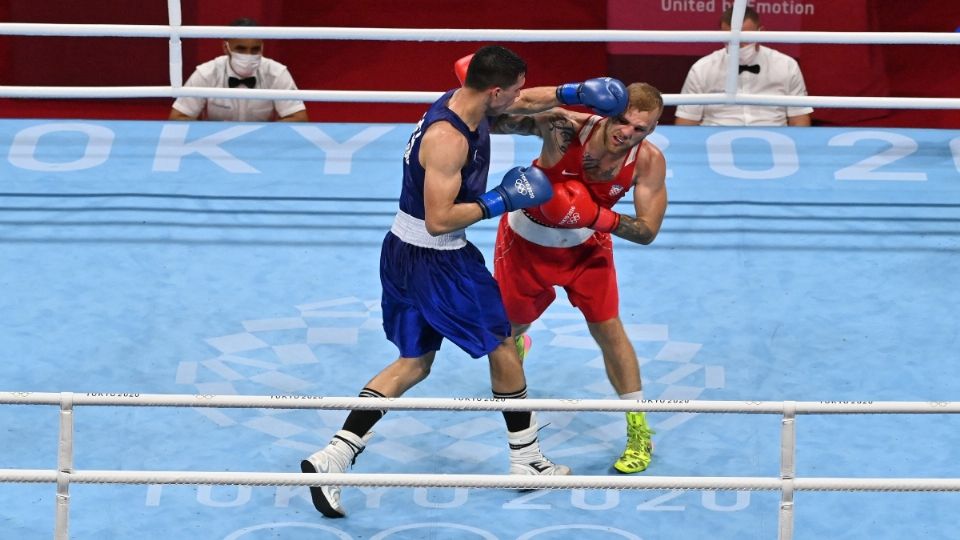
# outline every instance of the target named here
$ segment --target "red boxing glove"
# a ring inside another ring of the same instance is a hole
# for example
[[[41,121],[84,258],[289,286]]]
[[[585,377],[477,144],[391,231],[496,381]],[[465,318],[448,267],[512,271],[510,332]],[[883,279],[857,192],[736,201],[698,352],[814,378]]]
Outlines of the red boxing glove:
[[[599,213],[599,207],[592,197],[585,185],[575,180],[569,180],[565,182],[554,184],[554,195],[550,200],[538,207],[551,226],[562,228],[574,228],[587,227],[595,221]]]
[[[612,210],[600,207],[593,199],[588,188],[582,182],[575,180],[569,180],[562,183],[554,184],[554,195],[550,200],[538,207],[545,218],[554,226],[561,228],[575,228],[588,227],[601,232],[611,232],[619,226],[620,215]]]
[[[454,69],[456,75],[462,85],[465,83],[469,66],[474,54],[470,54],[461,58],[455,62]]]

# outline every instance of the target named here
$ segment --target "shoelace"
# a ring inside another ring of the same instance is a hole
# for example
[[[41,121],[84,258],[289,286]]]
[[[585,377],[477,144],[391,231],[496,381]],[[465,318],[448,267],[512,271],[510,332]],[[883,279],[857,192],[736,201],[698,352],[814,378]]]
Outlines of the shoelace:
[[[366,447],[359,447],[350,441],[338,435],[334,435],[334,438],[338,439],[342,441],[346,444],[353,449],[353,456],[350,462],[351,469],[354,464],[357,458],[363,451]]]
[[[650,437],[657,432],[642,424],[633,425],[631,423],[628,427],[628,446],[634,449],[640,449],[642,445],[646,449],[651,446]]]

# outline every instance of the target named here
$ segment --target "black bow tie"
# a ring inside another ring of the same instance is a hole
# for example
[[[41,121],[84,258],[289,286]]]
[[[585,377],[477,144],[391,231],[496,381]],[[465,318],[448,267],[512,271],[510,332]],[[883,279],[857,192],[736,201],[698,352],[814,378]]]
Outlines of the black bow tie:
[[[759,74],[760,70],[760,66],[756,64],[752,65],[739,65],[739,73],[743,73],[745,71],[751,72],[755,74]]]
[[[256,77],[239,78],[230,76],[228,80],[228,84],[230,88],[234,88],[241,84],[251,89],[255,87],[256,81]]]

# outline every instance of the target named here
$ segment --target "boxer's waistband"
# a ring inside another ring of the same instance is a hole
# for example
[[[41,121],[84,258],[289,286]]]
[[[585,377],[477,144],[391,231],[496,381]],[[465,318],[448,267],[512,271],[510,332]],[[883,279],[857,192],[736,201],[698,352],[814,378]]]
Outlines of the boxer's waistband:
[[[511,229],[521,237],[533,243],[547,247],[572,247],[582,244],[596,232],[588,228],[557,228],[544,226],[534,221],[522,211],[513,211],[508,214],[507,220]]]
[[[454,250],[467,246],[466,233],[464,229],[436,236],[430,235],[427,231],[424,220],[411,216],[401,210],[397,212],[391,228],[392,233],[406,243],[421,247],[442,250]]]

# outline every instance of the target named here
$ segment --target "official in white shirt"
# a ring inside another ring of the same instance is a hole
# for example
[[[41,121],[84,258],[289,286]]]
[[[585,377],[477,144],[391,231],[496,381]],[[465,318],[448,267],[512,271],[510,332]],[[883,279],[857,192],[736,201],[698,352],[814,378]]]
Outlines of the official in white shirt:
[[[807,96],[807,91],[797,60],[776,50],[753,43],[742,43],[739,53],[739,73],[737,81],[738,93],[795,96]],[[675,125],[730,126],[811,126],[811,107],[788,107],[720,104],[716,105],[681,105],[677,107]],[[729,54],[725,47],[696,61],[689,71],[681,91],[683,93],[725,93],[726,71]],[[756,11],[747,6],[743,24],[743,31],[763,30]],[[732,7],[722,14],[721,29],[729,32],[732,13]]]
[[[269,58],[263,57],[263,40],[239,38],[226,40],[223,45],[225,54],[200,65],[185,83],[185,87],[234,88],[256,88],[293,90],[298,89],[286,66]],[[257,100],[229,98],[203,98],[180,97],[173,104],[169,120],[195,120],[200,119],[225,121],[260,122],[273,120],[307,122],[308,118],[304,102],[299,100]],[[251,19],[239,19],[230,24],[234,26],[256,26]]]

